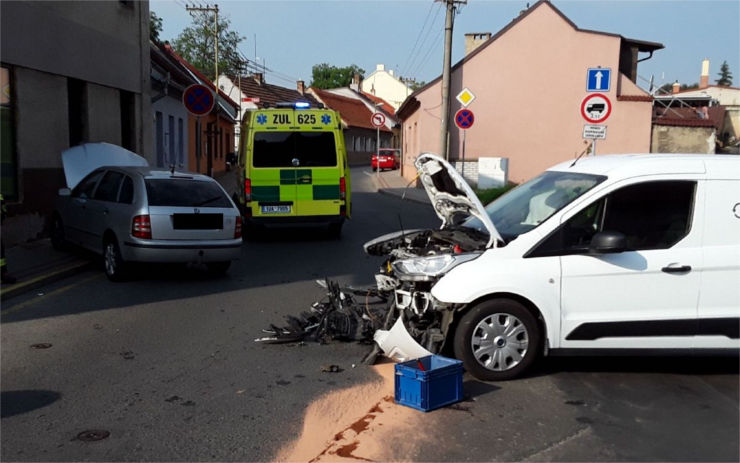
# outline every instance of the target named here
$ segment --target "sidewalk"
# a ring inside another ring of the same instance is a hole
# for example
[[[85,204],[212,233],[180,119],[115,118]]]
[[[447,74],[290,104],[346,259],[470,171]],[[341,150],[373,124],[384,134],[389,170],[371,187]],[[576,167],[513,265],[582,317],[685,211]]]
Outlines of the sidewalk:
[[[5,301],[20,294],[39,288],[61,279],[97,265],[97,260],[87,256],[83,251],[74,250],[68,251],[57,251],[52,248],[49,238],[20,244],[5,250],[9,273],[18,279],[13,285],[0,284],[0,301]],[[399,170],[372,173],[373,183],[380,194],[393,196],[407,200],[427,204],[431,202],[423,189],[408,185],[408,181],[402,178]],[[236,171],[232,170],[214,177],[230,195],[237,189]]]
[[[19,244],[6,250],[6,257],[9,273],[16,277],[17,282],[11,285],[1,284],[0,289],[0,300],[4,301],[19,294],[27,292],[81,271],[94,265],[94,260],[83,257],[82,252],[66,251],[57,251],[52,248],[49,238],[47,238],[31,242]]]
[[[415,181],[410,181],[400,176],[400,170],[394,170],[377,173],[377,172],[372,173],[373,181],[376,186],[378,193],[397,197],[402,199],[416,202],[424,204],[430,204],[430,200],[426,192],[423,188],[414,187]]]

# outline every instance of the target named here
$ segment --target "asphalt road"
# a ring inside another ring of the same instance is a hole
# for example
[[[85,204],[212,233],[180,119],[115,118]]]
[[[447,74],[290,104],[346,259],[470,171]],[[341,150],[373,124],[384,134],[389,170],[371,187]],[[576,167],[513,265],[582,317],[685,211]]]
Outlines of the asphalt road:
[[[348,284],[369,284],[380,261],[361,252],[364,241],[397,229],[439,225],[430,207],[376,194],[364,170],[353,169],[354,212],[339,241],[327,239],[321,230],[277,230],[244,245],[242,256],[225,277],[211,277],[197,270],[155,266],[143,269],[140,277],[125,283],[109,283],[100,271],[90,271],[12,300],[1,307],[1,461],[122,461],[270,461],[281,447],[300,433],[302,415],[310,401],[331,391],[372,380],[374,373],[358,364],[369,347],[353,344],[262,345],[253,342],[263,327],[306,309],[325,294],[314,280],[329,277]],[[501,383],[481,383],[465,375],[465,402],[424,415],[425,426],[398,438],[417,441],[414,454],[395,454],[397,459],[409,461],[509,461],[524,460],[587,461],[602,460],[739,461],[738,360],[734,359],[548,359],[526,379]],[[319,370],[326,364],[338,364],[344,371],[329,375]],[[91,442],[84,439],[107,434],[107,439]]]

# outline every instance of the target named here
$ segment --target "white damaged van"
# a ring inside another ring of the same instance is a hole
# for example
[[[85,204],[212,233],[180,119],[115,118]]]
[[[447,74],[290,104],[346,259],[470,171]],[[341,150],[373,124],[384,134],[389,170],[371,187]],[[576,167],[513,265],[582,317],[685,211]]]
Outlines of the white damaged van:
[[[401,314],[392,330],[377,330],[375,340],[387,356],[396,357],[451,351],[475,377],[485,380],[504,380],[522,375],[539,356],[576,353],[663,354],[698,350],[707,354],[740,352],[740,156],[643,154],[587,157],[559,164],[484,207],[451,165],[433,154],[423,154],[415,161],[421,180],[442,223],[441,229],[403,231],[378,238],[365,244],[367,254],[387,256],[385,277],[393,280],[395,305]]]

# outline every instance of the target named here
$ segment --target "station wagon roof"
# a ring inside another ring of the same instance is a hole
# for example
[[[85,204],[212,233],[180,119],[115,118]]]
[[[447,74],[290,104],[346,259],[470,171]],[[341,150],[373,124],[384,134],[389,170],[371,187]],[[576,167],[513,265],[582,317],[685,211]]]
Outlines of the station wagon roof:
[[[622,155],[608,155],[586,156],[580,159],[574,164],[574,160],[566,161],[547,170],[575,172],[589,174],[626,177],[654,174],[703,174],[709,171],[718,178],[727,178],[740,179],[740,157],[727,155],[677,154],[626,154]]]

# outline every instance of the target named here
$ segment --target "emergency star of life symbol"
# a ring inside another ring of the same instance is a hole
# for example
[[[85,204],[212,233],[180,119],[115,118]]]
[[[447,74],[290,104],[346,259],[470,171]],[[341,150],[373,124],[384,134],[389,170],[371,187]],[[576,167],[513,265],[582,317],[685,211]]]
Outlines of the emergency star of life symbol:
[[[322,115],[321,120],[323,124],[327,125],[331,123],[331,116],[326,114],[324,115]]]
[[[263,114],[259,114],[256,119],[259,124],[264,125],[267,121],[267,116]]]
[[[186,89],[183,93],[183,104],[189,112],[196,116],[202,116],[211,112],[215,104],[214,96],[210,89],[204,85],[198,84],[194,84],[186,88]]]

